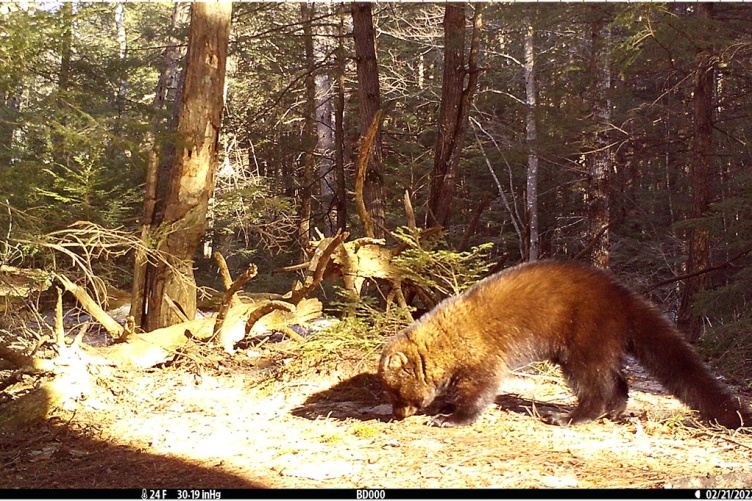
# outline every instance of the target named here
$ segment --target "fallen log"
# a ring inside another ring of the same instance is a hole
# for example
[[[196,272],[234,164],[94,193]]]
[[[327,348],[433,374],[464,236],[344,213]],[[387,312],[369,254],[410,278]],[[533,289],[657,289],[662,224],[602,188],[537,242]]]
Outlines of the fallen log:
[[[97,354],[122,367],[148,368],[171,361],[179,349],[191,338],[206,341],[213,337],[216,317],[212,316],[193,320],[141,334],[135,334],[126,342],[97,349]],[[293,311],[273,310],[259,318],[251,327],[249,335],[272,331],[282,331],[290,325],[303,324],[321,316],[322,312],[321,302],[316,299],[303,299]],[[261,301],[248,304],[241,304],[228,310],[222,329],[221,344],[226,351],[233,352],[236,344],[246,336],[246,321],[258,308],[265,308],[269,301]]]

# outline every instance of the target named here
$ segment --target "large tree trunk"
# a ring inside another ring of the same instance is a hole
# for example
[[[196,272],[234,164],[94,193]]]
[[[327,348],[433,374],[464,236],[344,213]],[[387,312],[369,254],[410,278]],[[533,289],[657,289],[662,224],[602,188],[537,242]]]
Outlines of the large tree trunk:
[[[149,292],[145,323],[148,331],[180,322],[183,318],[193,319],[196,311],[196,289],[192,266],[193,257],[204,233],[208,203],[214,188],[219,135],[224,99],[224,84],[231,15],[231,4],[226,2],[206,3],[197,2],[192,5],[191,22],[184,83],[177,129],[180,142],[177,148],[160,228],[164,231],[159,247],[167,259],[167,263],[158,263],[155,269],[155,279]]]
[[[448,226],[453,201],[456,182],[456,172],[464,142],[464,136],[467,128],[470,108],[476,87],[478,78],[477,59],[481,25],[480,5],[476,4],[473,20],[473,30],[467,70],[465,67],[465,8],[463,4],[447,4],[445,8],[444,25],[444,63],[441,101],[437,129],[437,139],[429,198],[429,221],[431,226],[437,225]],[[468,84],[464,84],[465,76],[468,76]]]
[[[158,190],[161,144],[157,139],[158,132],[163,129],[162,125],[163,121],[162,112],[169,98],[169,90],[178,86],[179,62],[184,53],[183,42],[172,36],[162,55],[163,67],[152,103],[152,118],[150,130],[145,134],[144,147],[147,152],[147,161],[144,192],[144,207],[140,223],[142,240],[146,245],[150,238],[150,231],[154,229],[158,205],[163,205],[164,200],[158,201]],[[130,315],[134,317],[134,324],[144,329],[143,316],[145,312],[147,285],[149,270],[153,273],[154,269],[149,267],[145,252],[140,249],[136,251],[134,262],[134,273],[132,289]],[[178,2],[174,6],[171,22],[173,33],[187,20],[189,8],[187,3]],[[169,178],[163,177],[165,182]]]
[[[526,199],[528,230],[529,236],[528,240],[527,257],[529,261],[538,261],[539,253],[538,202],[538,193],[537,189],[538,179],[538,163],[536,113],[537,97],[537,85],[535,73],[534,30],[532,24],[529,20],[524,39],[524,67],[526,90],[526,140],[528,148],[527,191]]]
[[[590,245],[590,260],[596,267],[609,268],[609,236],[608,227],[610,220],[609,181],[613,158],[613,153],[610,144],[609,129],[611,120],[610,81],[610,30],[608,16],[603,15],[593,23],[591,32],[592,50],[591,68],[594,73],[594,81],[592,97],[592,107],[595,124],[594,144],[593,151],[589,153],[587,158],[588,172],[588,219],[589,223],[588,234]]]
[[[712,51],[707,48],[709,37],[704,35],[702,45],[697,54],[697,64],[693,102],[694,108],[694,129],[693,160],[690,166],[691,212],[689,217],[695,222],[687,233],[688,256],[686,273],[690,274],[710,267],[710,240],[708,228],[701,223],[710,205],[711,193],[713,142],[713,105],[714,69]],[[683,292],[678,317],[679,324],[692,341],[696,341],[700,336],[702,327],[702,318],[691,310],[695,296],[707,289],[709,274],[703,273],[687,279]],[[697,3],[697,15],[705,20],[712,19],[714,6],[710,3]]]
[[[378,66],[375,48],[375,32],[372,15],[372,3],[357,2],[352,5],[353,29],[357,68],[361,141],[366,134],[377,112],[381,108]],[[366,236],[379,238],[384,237],[385,219],[382,153],[382,144],[381,133],[378,129],[372,145],[373,152],[368,163],[363,193],[364,202],[373,222],[373,235]]]

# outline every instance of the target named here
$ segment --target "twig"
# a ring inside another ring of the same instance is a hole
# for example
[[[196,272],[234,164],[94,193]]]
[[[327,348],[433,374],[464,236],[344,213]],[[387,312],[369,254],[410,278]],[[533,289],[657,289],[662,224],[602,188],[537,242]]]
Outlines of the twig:
[[[63,310],[62,301],[63,289],[59,287],[56,287],[57,294],[57,298],[55,312],[55,321],[54,328],[55,342],[59,350],[65,348],[63,319]]]
[[[289,327],[284,327],[278,330],[288,337],[293,340],[300,343],[305,342],[305,338],[299,334]]]
[[[731,265],[736,260],[752,252],[752,245],[734,255],[725,262],[715,266],[713,266],[682,275],[663,280],[652,285],[642,291],[643,294],[647,293],[657,288],[671,283],[688,279],[700,275],[721,269]]]
[[[213,334],[214,336],[218,335],[222,328],[228,311],[238,290],[240,290],[249,280],[257,275],[257,268],[254,264],[250,264],[246,271],[242,274],[232,283],[227,287],[227,291],[218,311],[213,330]],[[220,259],[221,258],[220,254],[215,252],[215,260],[219,254]],[[227,275],[229,279],[229,271]]]
[[[181,307],[168,295],[164,293],[164,300],[167,304],[179,318],[180,318],[181,322],[187,322],[190,320],[185,313]]]
[[[614,222],[612,221],[600,228],[598,232],[595,234],[584,248],[574,256],[573,260],[577,261],[589,252],[597,243],[605,232],[611,227]]]
[[[310,261],[295,265],[279,268],[272,270],[272,273],[285,272],[301,271],[302,270],[308,269],[310,265]]]

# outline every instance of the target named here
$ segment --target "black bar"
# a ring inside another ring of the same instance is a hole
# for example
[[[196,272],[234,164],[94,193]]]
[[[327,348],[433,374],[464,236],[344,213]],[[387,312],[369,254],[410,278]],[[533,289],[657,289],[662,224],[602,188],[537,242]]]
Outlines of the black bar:
[[[285,499],[338,499],[361,500],[419,499],[480,499],[653,499],[720,499],[712,494],[721,490],[695,489],[657,489],[653,490],[637,489],[402,489],[381,489],[375,488],[353,489],[322,489],[110,489],[0,489],[0,499],[120,499],[145,500],[214,501],[225,499],[245,499],[249,500],[266,499],[276,500]],[[724,497],[723,499],[750,499],[750,497]],[[723,490],[729,492],[734,490]]]

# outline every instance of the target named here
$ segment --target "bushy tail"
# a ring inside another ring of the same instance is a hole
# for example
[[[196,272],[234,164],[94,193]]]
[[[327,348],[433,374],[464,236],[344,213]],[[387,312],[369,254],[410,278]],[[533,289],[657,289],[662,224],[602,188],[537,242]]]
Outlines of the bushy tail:
[[[691,408],[698,411],[705,420],[717,423],[728,428],[738,428],[742,426],[752,426],[752,414],[744,408],[738,399],[732,395],[728,389],[709,372],[701,358],[667,319],[639,298],[635,300],[633,315],[635,329],[632,344],[631,351],[645,369],[653,376],[671,393]]]

